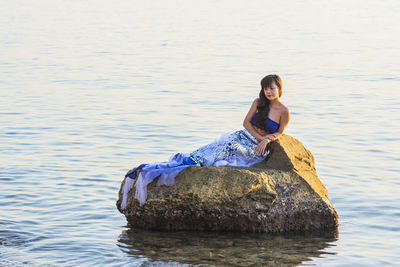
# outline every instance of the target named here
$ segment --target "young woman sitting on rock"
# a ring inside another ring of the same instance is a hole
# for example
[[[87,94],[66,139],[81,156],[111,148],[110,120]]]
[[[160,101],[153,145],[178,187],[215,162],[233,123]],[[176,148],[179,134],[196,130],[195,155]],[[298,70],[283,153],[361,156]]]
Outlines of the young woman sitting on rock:
[[[127,173],[123,190],[123,199],[121,205],[122,210],[126,208],[127,196],[134,183],[134,180],[137,176],[135,198],[138,199],[141,205],[145,203],[147,195],[147,185],[152,182],[155,178],[160,177],[156,185],[170,185],[174,184],[176,175],[187,167],[195,165],[198,166],[229,166],[248,167],[264,160],[268,153],[267,144],[272,141],[276,140],[284,131],[289,121],[290,116],[288,108],[279,101],[282,94],[282,82],[279,76],[273,74],[265,76],[261,81],[261,89],[259,94],[259,98],[255,99],[249,111],[244,120],[243,125],[245,129],[224,135],[219,139],[188,154],[179,153],[171,157],[170,161],[163,163],[143,164]]]

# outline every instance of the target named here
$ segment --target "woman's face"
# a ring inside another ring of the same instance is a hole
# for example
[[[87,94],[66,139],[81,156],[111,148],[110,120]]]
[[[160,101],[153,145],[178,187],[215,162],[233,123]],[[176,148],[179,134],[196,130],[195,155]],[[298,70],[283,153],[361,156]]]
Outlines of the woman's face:
[[[276,82],[272,82],[270,85],[264,88],[264,93],[266,98],[271,101],[272,100],[279,98],[279,87],[274,83]]]

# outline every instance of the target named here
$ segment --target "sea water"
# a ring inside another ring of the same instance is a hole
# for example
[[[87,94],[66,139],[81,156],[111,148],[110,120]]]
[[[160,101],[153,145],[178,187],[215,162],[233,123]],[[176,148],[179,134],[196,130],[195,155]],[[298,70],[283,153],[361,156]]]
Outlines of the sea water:
[[[400,236],[400,92],[400,36],[398,32],[400,4],[395,0],[335,1],[190,1],[168,0],[164,1],[46,0],[32,1],[1,1],[0,23],[0,266],[181,266],[360,265],[398,265]],[[258,96],[260,78],[271,73],[278,73],[283,79],[283,101],[291,110],[291,118],[286,133],[300,140],[314,155],[318,175],[328,190],[330,199],[339,214],[338,235],[315,233],[299,235],[276,235],[241,233],[161,233],[130,228],[115,206],[122,178],[128,170],[142,163],[165,161],[176,152],[190,152],[225,133],[241,129],[243,120],[253,100]]]

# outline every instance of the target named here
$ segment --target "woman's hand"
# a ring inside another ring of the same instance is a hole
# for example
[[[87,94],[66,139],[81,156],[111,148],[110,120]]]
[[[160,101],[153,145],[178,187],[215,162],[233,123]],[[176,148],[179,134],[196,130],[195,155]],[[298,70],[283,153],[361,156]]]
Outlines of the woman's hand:
[[[274,134],[267,134],[263,139],[257,146],[255,150],[255,154],[258,156],[262,156],[264,154],[266,146],[269,142],[274,141],[276,139],[276,135]]]
[[[266,148],[266,146],[271,140],[267,138],[266,138],[260,142],[257,146],[255,150],[255,154],[258,156],[262,156],[263,155]]]
[[[276,134],[269,134],[265,136],[264,139],[268,139],[270,141],[274,141],[276,138]]]

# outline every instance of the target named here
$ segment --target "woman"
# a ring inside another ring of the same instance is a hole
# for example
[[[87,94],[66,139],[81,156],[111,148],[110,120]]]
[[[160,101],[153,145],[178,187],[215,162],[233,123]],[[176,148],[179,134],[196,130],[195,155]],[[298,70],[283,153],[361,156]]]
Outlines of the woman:
[[[218,140],[200,148],[189,154],[178,153],[171,158],[169,162],[164,163],[144,164],[127,173],[123,190],[123,199],[120,207],[124,210],[126,206],[127,194],[133,186],[134,180],[137,176],[135,198],[138,199],[141,205],[145,203],[147,195],[147,185],[159,176],[158,185],[173,185],[177,174],[184,169],[189,166],[195,165],[200,166],[208,166],[212,165],[217,166],[232,166],[247,167],[255,164],[265,159],[268,153],[266,148],[268,143],[277,139],[284,131],[289,121],[290,116],[288,108],[279,101],[282,94],[282,82],[279,76],[273,74],[265,77],[261,80],[261,90],[259,94],[259,98],[255,99],[249,111],[244,120],[243,125],[245,129],[229,134],[223,136]]]

